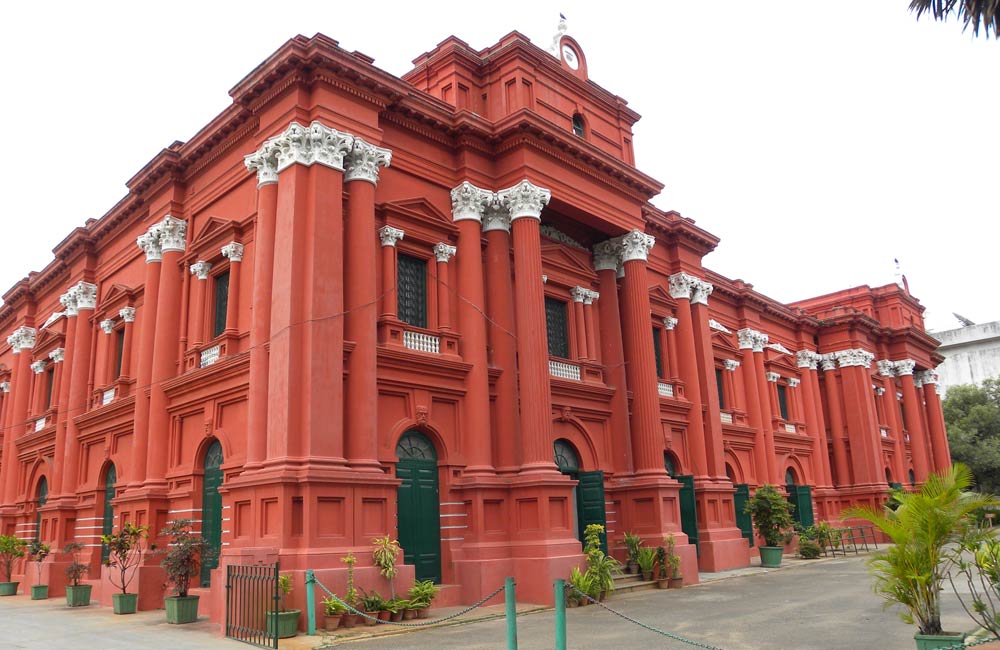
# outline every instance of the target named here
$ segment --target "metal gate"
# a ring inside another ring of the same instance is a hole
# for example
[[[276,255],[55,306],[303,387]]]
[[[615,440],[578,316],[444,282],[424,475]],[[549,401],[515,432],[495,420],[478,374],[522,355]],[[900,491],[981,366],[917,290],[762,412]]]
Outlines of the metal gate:
[[[280,596],[278,586],[279,564],[269,565],[227,565],[225,626],[226,637],[263,648],[278,648],[278,632],[275,612],[279,610]]]

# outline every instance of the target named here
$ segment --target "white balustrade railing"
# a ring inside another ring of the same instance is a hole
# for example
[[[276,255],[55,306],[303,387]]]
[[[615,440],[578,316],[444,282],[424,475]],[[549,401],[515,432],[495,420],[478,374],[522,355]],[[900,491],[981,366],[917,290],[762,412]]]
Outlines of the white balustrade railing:
[[[658,382],[658,392],[660,396],[665,397],[674,397],[674,387],[672,384],[664,382]]]
[[[403,343],[406,348],[417,351],[438,354],[440,353],[440,338],[436,336],[414,331],[403,331]]]
[[[205,349],[201,351],[200,358],[200,367],[204,368],[213,364],[219,360],[221,352],[221,347],[217,344]]]
[[[556,377],[566,379],[570,379],[579,381],[581,377],[580,367],[577,365],[553,360],[549,360],[549,365],[550,375]]]
[[[880,427],[880,431],[882,439],[883,438],[888,438],[888,429],[885,427]]]
[[[733,424],[733,414],[726,412],[721,412],[720,415],[722,423],[727,424]]]
[[[40,431],[45,428],[47,421],[44,417],[35,421],[34,426],[34,431],[36,432]]]
[[[110,403],[114,400],[116,392],[114,388],[112,388],[104,391],[102,395],[102,400],[101,404],[106,405]]]
[[[785,423],[784,428],[785,432],[790,433],[796,433],[796,428],[794,424],[789,424]]]

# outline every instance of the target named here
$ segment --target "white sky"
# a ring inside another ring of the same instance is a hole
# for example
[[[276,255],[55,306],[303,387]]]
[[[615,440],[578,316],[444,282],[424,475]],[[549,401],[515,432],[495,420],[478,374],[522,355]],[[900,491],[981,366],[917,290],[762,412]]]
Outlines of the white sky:
[[[453,33],[476,48],[487,47],[515,28],[546,48],[562,11],[587,57],[591,80],[626,99],[643,117],[634,129],[638,168],[668,185],[654,203],[680,212],[723,239],[705,265],[729,277],[742,278],[776,300],[790,301],[861,284],[880,285],[893,281],[893,257],[899,257],[913,293],[924,302],[929,329],[955,328],[953,310],[979,323],[1000,319],[1000,293],[996,288],[1000,82],[1000,43],[963,34],[958,23],[916,22],[904,0],[778,1],[773,2],[662,0],[658,3],[553,1],[423,2],[135,2],[7,3],[0,16],[1,123],[5,126],[5,154],[0,159],[4,211],[0,219],[0,292],[52,260],[51,250],[77,225],[102,215],[125,194],[125,181],[173,140],[186,140],[230,103],[227,91],[291,36],[321,32],[375,58],[378,67],[400,76],[414,58]]]

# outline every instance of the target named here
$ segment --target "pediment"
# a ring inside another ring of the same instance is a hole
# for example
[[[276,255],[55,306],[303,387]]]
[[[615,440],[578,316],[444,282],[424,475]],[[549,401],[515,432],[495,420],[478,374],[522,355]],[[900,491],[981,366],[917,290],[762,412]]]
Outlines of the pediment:
[[[57,347],[61,344],[65,337],[63,332],[47,329],[41,331],[37,336],[33,350],[36,352],[43,351],[47,354],[48,351]],[[39,356],[37,354],[33,356]]]
[[[575,276],[581,275],[592,280],[596,279],[596,273],[590,265],[590,252],[583,250],[571,250],[560,244],[553,243],[542,245],[541,249],[543,266],[549,265]]]
[[[799,370],[795,362],[795,357],[775,352],[776,356],[765,359],[766,366],[769,371],[777,372],[785,377],[798,377]]]
[[[668,291],[660,284],[654,284],[649,289],[649,297],[651,302],[673,308],[676,307],[676,303],[675,299],[671,297]]]
[[[389,218],[390,214],[404,221],[415,221],[431,228],[438,229],[444,229],[450,232],[457,232],[457,228],[454,224],[451,215],[444,212],[424,197],[415,197],[381,204],[378,209],[386,215],[388,221],[393,221],[393,225],[405,229],[405,224]]]
[[[736,335],[732,333],[727,333],[714,329],[710,329],[712,343],[714,348],[730,352],[738,356],[741,352],[736,342]]]
[[[205,221],[197,232],[192,242],[192,248],[196,247],[199,243],[207,242],[217,238],[231,238],[235,237],[239,227],[237,222],[233,220],[212,216]]]
[[[126,303],[130,301],[134,295],[134,290],[122,284],[113,284],[101,300],[101,304],[102,308],[120,301]]]

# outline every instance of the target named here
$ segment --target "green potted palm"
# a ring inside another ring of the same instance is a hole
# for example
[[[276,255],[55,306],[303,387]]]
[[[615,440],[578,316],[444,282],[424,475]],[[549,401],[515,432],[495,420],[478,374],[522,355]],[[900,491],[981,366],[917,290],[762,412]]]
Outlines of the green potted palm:
[[[341,623],[341,619],[346,610],[342,602],[339,599],[329,596],[323,599],[325,629],[328,631],[333,631],[337,629]]]
[[[51,550],[49,546],[36,540],[31,543],[28,552],[28,556],[31,561],[35,563],[37,575],[37,584],[31,586],[31,600],[43,600],[48,598],[48,584],[41,584],[42,566],[43,562],[49,555]]]
[[[642,576],[642,580],[648,582],[653,579],[653,571],[655,566],[657,555],[657,549],[650,547],[640,547],[637,556],[637,565]]]
[[[92,585],[80,583],[89,570],[89,565],[80,561],[79,555],[85,546],[78,542],[70,542],[64,547],[63,552],[71,556],[71,561],[67,566],[65,570],[68,583],[66,589],[66,598],[67,606],[73,607],[90,606]]]
[[[587,573],[591,575],[594,582],[595,595],[602,600],[614,591],[614,577],[621,574],[621,563],[613,557],[604,553],[601,547],[601,536],[605,530],[603,525],[597,524],[589,524],[584,531],[585,545],[584,549],[587,565]]]
[[[19,583],[12,581],[13,566],[14,560],[25,556],[26,542],[12,535],[0,535],[0,570],[5,579],[0,585],[0,596],[11,596],[16,595]]]
[[[683,578],[680,569],[681,560],[680,556],[675,553],[675,541],[674,537],[671,533],[664,540],[667,546],[665,550],[666,560],[666,564],[669,571],[668,582],[668,588],[681,588],[683,585]]]
[[[750,515],[757,533],[766,542],[759,549],[762,568],[778,568],[781,564],[783,548],[792,538],[794,529],[794,521],[791,514],[791,503],[773,486],[764,483],[746,503],[745,512]]]
[[[377,624],[381,617],[381,613],[385,607],[386,601],[377,591],[373,591],[370,595],[366,591],[360,601],[361,610],[368,616],[364,620],[365,625],[369,626],[373,626]]]
[[[641,569],[639,562],[639,556],[642,540],[637,534],[626,532],[624,535],[624,542],[627,552],[627,560],[625,566],[625,572],[631,574],[635,573]]]
[[[297,609],[286,610],[286,598],[293,590],[292,578],[290,574],[280,574],[278,580],[278,588],[280,592],[280,611],[267,611],[267,631],[269,636],[277,636],[277,638],[288,638],[296,636],[298,632],[298,626],[301,610]]]
[[[189,518],[171,521],[160,533],[171,540],[166,549],[161,552],[163,559],[160,564],[165,569],[167,581],[173,590],[174,596],[164,598],[167,622],[173,624],[182,624],[194,622],[198,619],[199,596],[189,596],[190,583],[192,579],[200,574],[202,560],[214,555],[215,551],[205,539],[191,531],[192,522]]]
[[[868,562],[870,572],[874,578],[874,589],[886,602],[886,606],[899,605],[904,609],[899,615],[905,622],[917,625],[918,630],[914,637],[918,650],[948,647],[962,642],[963,634],[943,631],[941,623],[940,596],[943,583],[959,557],[955,552],[976,526],[975,515],[981,508],[999,504],[993,497],[968,491],[972,483],[972,473],[966,466],[956,463],[949,471],[930,475],[917,492],[902,492],[897,495],[898,505],[894,510],[889,508],[857,507],[842,512],[843,517],[867,520],[891,540],[892,545],[876,553]]]
[[[409,590],[410,602],[415,606],[418,618],[422,619],[427,618],[433,601],[439,593],[440,589],[432,580],[417,580]]]
[[[101,536],[102,543],[109,547],[109,557],[104,563],[109,569],[109,581],[121,592],[112,594],[113,610],[115,614],[134,614],[137,610],[138,593],[128,593],[128,588],[142,559],[143,541],[148,538],[148,526],[139,526],[126,522],[117,533]]]
[[[373,539],[373,550],[372,552],[373,562],[379,569],[380,574],[389,581],[390,591],[390,599],[395,598],[394,586],[393,581],[398,571],[396,564],[398,558],[401,551],[398,541],[387,535],[383,537],[378,537]]]
[[[342,615],[341,624],[344,628],[351,629],[357,624],[358,615],[352,609],[356,610],[359,604],[358,593],[354,581],[354,566],[357,561],[353,553],[349,553],[341,560],[348,568],[347,587],[343,601],[348,607],[347,611]]]

